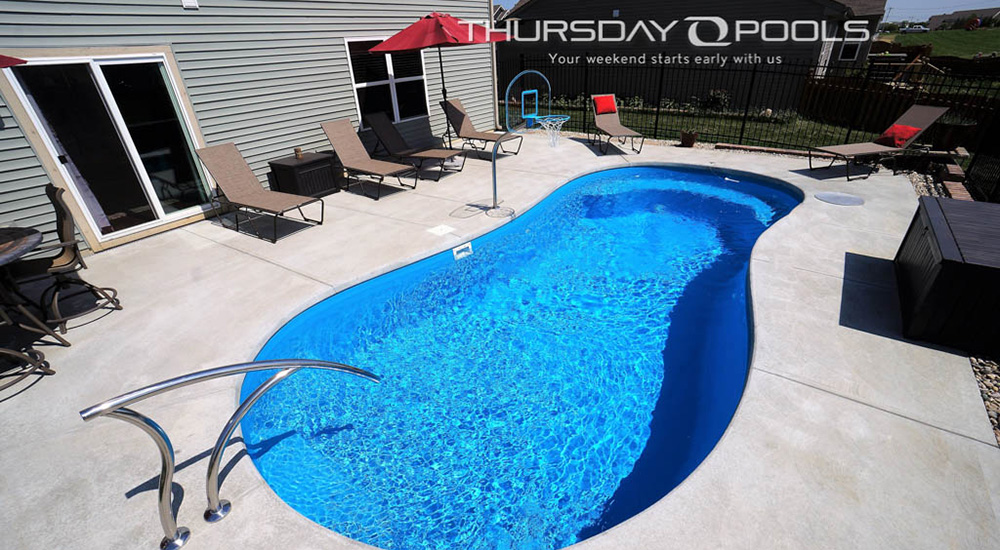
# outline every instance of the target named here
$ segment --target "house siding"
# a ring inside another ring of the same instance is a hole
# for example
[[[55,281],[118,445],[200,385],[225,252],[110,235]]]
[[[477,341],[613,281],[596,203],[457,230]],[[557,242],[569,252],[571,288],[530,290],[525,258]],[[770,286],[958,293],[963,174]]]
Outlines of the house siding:
[[[5,1],[0,4],[0,53],[5,49],[170,46],[207,145],[235,141],[263,185],[267,184],[268,161],[290,154],[294,146],[313,151],[331,148],[319,126],[321,122],[346,116],[358,123],[344,38],[389,36],[431,11],[445,12],[470,21],[483,22],[490,20],[489,0],[442,0],[431,4],[409,0],[299,1],[251,0],[200,0],[200,10],[182,10],[180,0],[82,0],[74,1]],[[49,179],[7,107],[7,99],[0,97],[0,116],[5,124],[0,132],[0,222],[35,227],[51,235],[54,217],[43,190]],[[443,51],[449,97],[461,97],[477,126],[493,127],[494,111],[490,46],[447,48]],[[442,95],[436,50],[424,53],[430,117],[403,123],[402,133],[417,144],[428,144],[445,131],[445,120],[437,103]]]
[[[45,187],[50,181],[48,176],[12,115],[5,101],[0,96],[0,226],[12,225],[26,227],[35,227],[43,232],[44,243],[58,240],[55,234],[55,214],[45,192]]]

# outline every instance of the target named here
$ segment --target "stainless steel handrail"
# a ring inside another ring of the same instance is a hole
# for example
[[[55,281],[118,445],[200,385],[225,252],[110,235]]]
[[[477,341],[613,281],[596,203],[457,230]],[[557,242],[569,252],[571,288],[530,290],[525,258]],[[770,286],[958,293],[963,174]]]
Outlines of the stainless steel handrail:
[[[164,536],[160,543],[161,550],[174,550],[183,546],[190,537],[190,530],[185,527],[178,527],[172,505],[172,481],[175,468],[174,452],[169,438],[163,429],[151,419],[127,407],[133,404],[162,393],[201,382],[254,371],[280,369],[245,399],[226,424],[219,436],[211,454],[206,478],[208,507],[204,515],[206,521],[213,522],[221,520],[231,509],[231,502],[219,499],[219,468],[223,454],[231,436],[244,416],[264,394],[287,377],[304,368],[330,370],[354,375],[378,383],[381,378],[365,370],[339,363],[298,359],[289,359],[236,364],[199,371],[153,384],[118,396],[83,410],[79,413],[84,421],[106,416],[122,420],[138,427],[153,439],[160,453],[161,465],[158,487],[158,507],[159,517]]]

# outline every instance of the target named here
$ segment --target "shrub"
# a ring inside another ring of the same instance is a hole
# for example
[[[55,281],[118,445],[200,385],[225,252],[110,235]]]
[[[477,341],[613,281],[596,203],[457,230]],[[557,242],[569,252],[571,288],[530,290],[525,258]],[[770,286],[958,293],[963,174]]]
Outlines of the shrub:
[[[645,107],[645,103],[644,99],[640,96],[633,96],[623,100],[622,103],[623,107],[631,109],[641,109]]]
[[[730,104],[730,95],[728,91],[723,89],[714,89],[709,91],[707,96],[701,101],[700,107],[706,110],[713,111],[722,111],[728,108]]]

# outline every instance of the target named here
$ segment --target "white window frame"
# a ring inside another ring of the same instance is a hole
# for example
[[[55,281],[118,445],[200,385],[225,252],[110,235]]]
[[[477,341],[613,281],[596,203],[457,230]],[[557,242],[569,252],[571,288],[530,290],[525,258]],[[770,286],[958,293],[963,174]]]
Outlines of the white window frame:
[[[423,50],[419,51],[422,72],[420,76],[396,78],[394,74],[391,53],[385,56],[387,67],[388,79],[364,83],[357,83],[353,73],[353,66],[350,49],[350,44],[354,42],[382,42],[389,36],[378,36],[376,37],[348,37],[344,38],[345,48],[345,53],[348,63],[348,72],[350,76],[352,92],[359,123],[359,129],[366,129],[364,123],[357,92],[359,89],[389,84],[393,113],[393,122],[397,123],[411,121],[429,117],[430,112],[429,94],[427,86],[427,73]],[[423,81],[426,113],[403,119],[400,118],[395,84],[411,82],[419,80]]]
[[[845,41],[841,43],[841,47],[838,54],[838,61],[856,61],[860,55],[861,47],[861,41]],[[853,57],[844,57],[844,51],[845,47],[850,44],[857,46]]]
[[[104,243],[147,230],[211,210],[212,181],[195,156],[195,167],[201,177],[209,201],[204,204],[190,207],[167,214],[155,194],[154,189],[108,84],[99,66],[104,65],[144,63],[161,63],[164,67],[173,96],[181,101],[182,95],[165,54],[144,53],[140,54],[115,54],[84,56],[25,58],[29,66],[73,64],[87,64],[125,149],[126,154],[133,165],[142,190],[156,215],[157,219],[104,235],[87,207],[80,208],[98,242]],[[82,196],[66,166],[58,160],[57,150],[41,122],[40,114],[36,112],[11,68],[4,68],[2,72],[13,89],[46,147],[44,152],[58,169],[78,204],[83,205]],[[195,149],[204,147],[185,109],[180,107],[180,116],[188,136]]]

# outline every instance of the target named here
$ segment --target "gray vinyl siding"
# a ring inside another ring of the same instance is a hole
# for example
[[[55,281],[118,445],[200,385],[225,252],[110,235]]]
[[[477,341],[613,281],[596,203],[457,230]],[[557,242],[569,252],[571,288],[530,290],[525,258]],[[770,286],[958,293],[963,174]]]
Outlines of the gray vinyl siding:
[[[44,233],[44,242],[53,242],[58,240],[55,231],[55,215],[45,192],[45,187],[50,180],[20,128],[16,123],[4,99],[0,96],[0,225],[11,225],[36,228]]]
[[[0,52],[8,48],[60,48],[168,45],[172,49],[207,144],[234,141],[265,186],[268,161],[290,154],[295,146],[309,151],[331,148],[320,128],[320,122],[348,116],[358,125],[344,38],[389,36],[431,11],[445,12],[470,21],[489,21],[489,0],[444,0],[427,3],[412,0],[296,1],[264,0],[200,0],[200,10],[182,10],[180,0],[94,0],[62,1],[0,1]],[[48,179],[0,97],[0,112],[6,126],[0,133],[0,219],[43,228],[51,221],[51,210],[38,203]],[[492,74],[489,45],[443,49],[448,96],[461,98],[477,126],[484,129],[493,127]],[[445,120],[438,104],[441,93],[436,49],[424,51],[429,117],[404,124],[402,133],[417,144],[427,144],[445,132]]]

